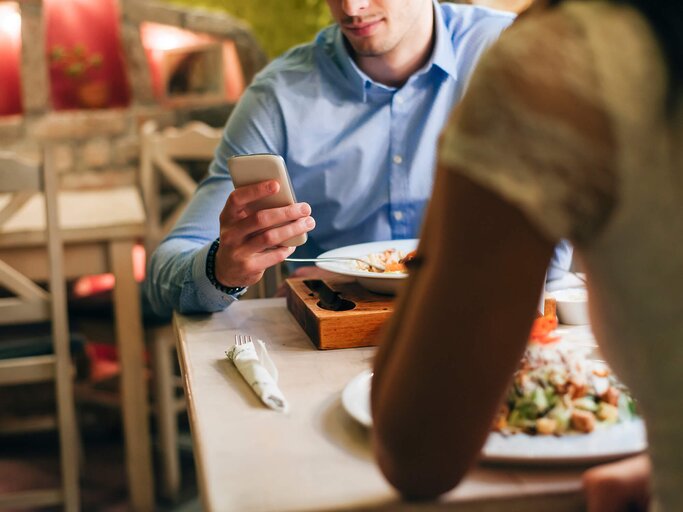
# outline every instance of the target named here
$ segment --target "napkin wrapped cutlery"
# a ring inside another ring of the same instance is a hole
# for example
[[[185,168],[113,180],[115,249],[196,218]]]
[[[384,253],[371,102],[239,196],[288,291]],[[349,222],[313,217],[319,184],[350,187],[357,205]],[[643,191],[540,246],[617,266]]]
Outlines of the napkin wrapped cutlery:
[[[277,384],[278,374],[276,367],[272,361],[262,340],[257,339],[255,344],[250,335],[235,334],[235,345],[226,351],[226,355],[234,364],[240,373],[264,404],[274,410],[286,413],[289,409],[289,405]]]

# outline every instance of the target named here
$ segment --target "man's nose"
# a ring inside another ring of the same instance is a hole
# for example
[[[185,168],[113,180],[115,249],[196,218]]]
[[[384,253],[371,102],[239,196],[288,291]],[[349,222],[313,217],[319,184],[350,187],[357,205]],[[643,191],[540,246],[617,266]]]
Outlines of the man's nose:
[[[356,16],[362,14],[368,8],[370,1],[368,0],[342,0],[342,9],[346,15],[351,16]]]

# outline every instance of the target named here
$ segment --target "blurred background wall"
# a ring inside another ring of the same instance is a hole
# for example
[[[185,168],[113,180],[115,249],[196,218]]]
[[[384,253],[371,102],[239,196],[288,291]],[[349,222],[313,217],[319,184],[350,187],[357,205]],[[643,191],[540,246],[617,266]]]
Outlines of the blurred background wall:
[[[294,45],[308,41],[323,27],[332,22],[325,0],[167,0],[173,3],[195,7],[199,7],[226,12],[249,23],[255,36],[270,58],[276,57]]]

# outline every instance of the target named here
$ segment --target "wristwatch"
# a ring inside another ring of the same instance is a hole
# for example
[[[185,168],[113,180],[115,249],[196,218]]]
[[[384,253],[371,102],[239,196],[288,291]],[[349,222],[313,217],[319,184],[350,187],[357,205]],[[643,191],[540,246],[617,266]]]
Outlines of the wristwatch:
[[[216,279],[215,272],[215,262],[216,256],[220,243],[220,238],[215,239],[210,248],[207,255],[205,271],[208,279],[214,287],[223,293],[234,296],[239,296],[247,288],[244,286],[237,286],[235,287],[225,286]]]

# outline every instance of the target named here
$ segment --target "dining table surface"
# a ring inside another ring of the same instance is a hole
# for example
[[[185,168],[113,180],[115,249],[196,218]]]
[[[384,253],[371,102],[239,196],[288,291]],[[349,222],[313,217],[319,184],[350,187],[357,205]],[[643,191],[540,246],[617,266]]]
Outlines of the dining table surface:
[[[584,510],[585,504],[581,489],[581,475],[586,465],[497,463],[481,462],[472,468],[457,488],[435,501],[412,503],[403,501],[384,478],[373,458],[371,431],[351,417],[342,404],[342,391],[353,378],[371,368],[375,347],[326,350],[317,350],[288,310],[284,298],[241,300],[220,313],[193,315],[174,314],[174,327],[188,407],[200,496],[205,511],[289,512],[359,510],[408,511],[452,510],[478,512],[503,510],[532,512],[549,510],[564,512]],[[264,341],[279,374],[278,385],[291,406],[285,414],[264,406],[225,354],[235,343],[235,334],[247,334]]]

